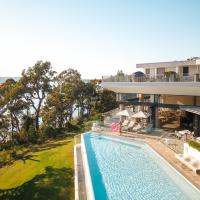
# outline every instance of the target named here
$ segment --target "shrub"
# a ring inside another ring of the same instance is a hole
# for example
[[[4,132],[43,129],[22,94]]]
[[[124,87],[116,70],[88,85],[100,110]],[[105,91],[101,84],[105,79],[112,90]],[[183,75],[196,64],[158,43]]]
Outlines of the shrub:
[[[17,140],[19,144],[23,144],[27,143],[28,139],[28,137],[26,132],[23,128],[19,133],[19,135],[17,139]]]
[[[191,140],[188,142],[189,146],[193,147],[193,148],[198,150],[199,152],[200,150],[200,143],[199,143],[195,141]]]
[[[34,126],[31,125],[29,128],[28,133],[28,141],[32,143],[37,143],[37,139],[39,138],[39,135]]]
[[[93,121],[98,120],[103,120],[103,115],[100,113],[97,113],[93,114],[90,118],[90,120],[95,120]]]
[[[86,122],[85,122],[83,127],[83,131],[87,131],[91,130],[91,129],[93,122],[94,121],[88,121]]]
[[[0,166],[2,166],[6,164],[11,161],[11,156],[8,151],[4,150],[3,149],[0,153]]]
[[[59,135],[63,134],[63,130],[61,129],[54,128],[50,126],[43,126],[41,130],[41,131],[45,138],[55,138]]]

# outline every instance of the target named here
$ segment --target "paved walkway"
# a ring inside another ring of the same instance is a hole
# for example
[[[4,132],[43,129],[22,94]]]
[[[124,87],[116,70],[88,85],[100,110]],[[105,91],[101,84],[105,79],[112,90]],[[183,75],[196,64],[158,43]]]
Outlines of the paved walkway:
[[[159,141],[154,140],[150,139],[146,138],[148,139],[145,139],[145,142],[148,144],[157,152],[166,160],[178,171],[187,179],[200,190],[200,175],[197,174],[191,170],[183,164],[175,157],[175,153],[170,149],[165,146],[164,144]]]

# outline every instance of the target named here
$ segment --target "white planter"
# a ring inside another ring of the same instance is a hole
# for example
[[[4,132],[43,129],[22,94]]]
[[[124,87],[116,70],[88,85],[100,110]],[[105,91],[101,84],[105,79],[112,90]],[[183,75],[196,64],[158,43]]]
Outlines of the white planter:
[[[190,146],[189,145],[188,143],[184,143],[184,156],[191,156],[195,158],[200,161],[200,151],[197,150]]]

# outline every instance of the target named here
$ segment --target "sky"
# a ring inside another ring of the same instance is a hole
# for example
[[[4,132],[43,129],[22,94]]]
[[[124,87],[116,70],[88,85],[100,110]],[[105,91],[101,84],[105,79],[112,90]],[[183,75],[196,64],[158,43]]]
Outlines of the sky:
[[[38,60],[49,61],[52,63],[53,69],[58,72],[70,68],[76,69],[82,74],[82,78],[87,79],[100,78],[104,75],[116,74],[118,70],[123,70],[126,74],[130,74],[137,70],[136,63],[155,62],[164,61],[181,60],[196,56],[200,56],[200,0],[0,0],[0,76],[20,76],[22,70],[34,65]]]

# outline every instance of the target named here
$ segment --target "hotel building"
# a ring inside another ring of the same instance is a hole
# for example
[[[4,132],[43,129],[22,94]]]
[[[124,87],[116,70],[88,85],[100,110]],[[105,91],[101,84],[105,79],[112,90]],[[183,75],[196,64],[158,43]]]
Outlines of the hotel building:
[[[127,104],[137,106],[141,109],[150,111],[152,115],[151,119],[154,127],[160,127],[159,111],[164,108],[181,111],[185,113],[184,122],[180,122],[188,128],[191,128],[195,135],[198,136],[200,135],[200,81],[199,75],[200,73],[200,58],[197,57],[181,61],[164,62],[150,63],[145,63],[137,64],[136,68],[143,72],[137,72],[130,76],[121,73],[116,76],[102,77],[102,87],[115,92],[118,100],[122,108],[124,104]]]

